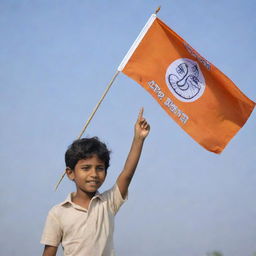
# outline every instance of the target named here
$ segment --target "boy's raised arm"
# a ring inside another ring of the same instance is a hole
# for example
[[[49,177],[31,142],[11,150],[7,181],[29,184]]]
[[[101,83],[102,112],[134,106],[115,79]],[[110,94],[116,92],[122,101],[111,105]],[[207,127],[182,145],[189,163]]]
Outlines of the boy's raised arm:
[[[150,130],[150,127],[146,120],[143,116],[143,107],[140,111],[138,118],[135,125],[134,132],[134,136],[130,151],[126,160],[123,171],[122,171],[117,180],[117,184],[121,193],[121,194],[124,199],[126,195],[128,190],[129,185],[136,169],[141,153],[144,141],[148,134]]]

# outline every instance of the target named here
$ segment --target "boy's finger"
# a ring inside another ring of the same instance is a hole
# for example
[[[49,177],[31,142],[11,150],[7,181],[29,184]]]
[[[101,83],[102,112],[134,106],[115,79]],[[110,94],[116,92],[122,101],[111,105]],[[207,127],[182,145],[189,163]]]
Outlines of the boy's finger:
[[[138,117],[138,120],[140,120],[143,116],[144,109],[143,106],[140,110]]]

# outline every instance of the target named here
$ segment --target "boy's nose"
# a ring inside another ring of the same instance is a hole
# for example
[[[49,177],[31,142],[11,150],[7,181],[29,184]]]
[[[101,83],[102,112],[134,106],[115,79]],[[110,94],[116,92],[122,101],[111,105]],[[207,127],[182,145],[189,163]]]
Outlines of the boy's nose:
[[[97,168],[92,168],[91,173],[92,178],[93,177],[97,177],[98,175],[96,169]]]

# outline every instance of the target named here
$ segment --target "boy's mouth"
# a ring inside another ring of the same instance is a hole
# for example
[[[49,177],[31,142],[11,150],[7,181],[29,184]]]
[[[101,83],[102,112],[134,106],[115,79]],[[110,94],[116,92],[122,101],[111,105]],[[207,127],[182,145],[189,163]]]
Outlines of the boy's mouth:
[[[90,180],[92,181],[87,181],[85,182],[93,185],[98,185],[99,183],[99,181],[95,180]]]

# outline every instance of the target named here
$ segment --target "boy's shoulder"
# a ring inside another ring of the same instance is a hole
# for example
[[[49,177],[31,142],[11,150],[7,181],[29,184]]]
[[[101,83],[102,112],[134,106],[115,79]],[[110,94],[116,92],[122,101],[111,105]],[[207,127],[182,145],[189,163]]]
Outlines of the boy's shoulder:
[[[72,193],[69,193],[66,199],[63,201],[57,204],[56,204],[50,208],[49,213],[50,214],[56,216],[60,215],[61,211],[62,213],[63,208],[66,208],[70,203],[71,205],[71,197]]]

